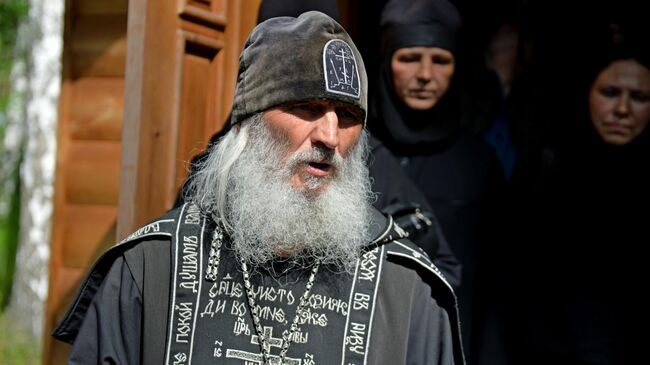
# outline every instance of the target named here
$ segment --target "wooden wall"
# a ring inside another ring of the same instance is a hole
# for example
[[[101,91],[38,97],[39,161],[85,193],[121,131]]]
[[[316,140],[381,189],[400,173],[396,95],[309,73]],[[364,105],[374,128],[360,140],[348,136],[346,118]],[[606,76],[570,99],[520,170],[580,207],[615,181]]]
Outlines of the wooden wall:
[[[122,127],[123,119],[127,13],[127,0],[71,0],[66,2],[62,88],[59,107],[58,144],[56,167],[54,213],[52,227],[49,290],[45,322],[44,364],[61,363],[67,352],[67,346],[51,341],[48,336],[56,322],[61,318],[80,280],[99,250],[114,241],[118,202]]]
[[[232,102],[239,52],[247,34],[255,24],[260,0],[66,0],[62,89],[60,100],[54,210],[51,245],[50,284],[45,319],[44,364],[64,364],[70,347],[51,339],[49,334],[64,314],[83,276],[101,252],[138,226],[169,209],[186,172],[186,162],[206,145],[209,136],[221,127]]]

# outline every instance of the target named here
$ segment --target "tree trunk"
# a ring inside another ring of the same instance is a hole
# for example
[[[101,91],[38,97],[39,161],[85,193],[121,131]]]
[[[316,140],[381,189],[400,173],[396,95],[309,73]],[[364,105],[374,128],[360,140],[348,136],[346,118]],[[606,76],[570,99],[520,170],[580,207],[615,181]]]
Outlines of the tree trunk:
[[[18,325],[26,329],[40,340],[42,334],[44,306],[47,295],[50,225],[52,209],[53,184],[56,142],[56,126],[61,77],[62,28],[63,24],[64,0],[29,0],[29,17],[18,34],[17,45],[19,58],[25,57],[23,62],[19,59],[15,71],[13,85],[20,99],[8,116],[17,123],[22,123],[25,134],[25,141],[21,171],[21,224],[14,285],[10,304],[8,309],[10,317],[15,319]]]

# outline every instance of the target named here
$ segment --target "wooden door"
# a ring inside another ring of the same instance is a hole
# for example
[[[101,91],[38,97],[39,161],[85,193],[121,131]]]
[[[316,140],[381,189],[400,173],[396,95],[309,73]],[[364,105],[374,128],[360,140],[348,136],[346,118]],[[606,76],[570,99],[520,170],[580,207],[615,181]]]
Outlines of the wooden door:
[[[249,32],[256,23],[259,0],[183,0],[162,2],[158,0],[130,1],[129,10],[125,105],[118,226],[116,235],[123,237],[171,207],[187,170],[187,162],[205,147],[210,135],[222,126],[231,106],[240,50]]]

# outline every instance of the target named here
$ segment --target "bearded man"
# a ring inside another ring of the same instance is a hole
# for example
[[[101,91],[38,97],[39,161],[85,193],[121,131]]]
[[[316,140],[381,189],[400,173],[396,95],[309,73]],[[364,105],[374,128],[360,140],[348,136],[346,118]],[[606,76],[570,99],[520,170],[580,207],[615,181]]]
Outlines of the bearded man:
[[[188,189],[187,203],[139,230],[105,254],[92,269],[73,306],[55,332],[56,338],[73,343],[70,364],[335,364],[463,364],[454,293],[424,253],[404,238],[402,229],[373,209],[366,159],[368,147],[364,124],[367,108],[367,78],[359,52],[341,26],[323,13],[309,12],[297,17],[273,18],[258,25],[249,37],[242,52],[231,121],[233,129],[213,147]]]

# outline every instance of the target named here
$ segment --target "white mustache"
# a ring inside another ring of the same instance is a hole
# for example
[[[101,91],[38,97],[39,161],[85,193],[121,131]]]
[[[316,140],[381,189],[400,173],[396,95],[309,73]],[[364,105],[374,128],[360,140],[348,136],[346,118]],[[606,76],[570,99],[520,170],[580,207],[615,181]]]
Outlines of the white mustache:
[[[289,160],[287,164],[289,171],[294,171],[298,165],[312,162],[321,163],[326,163],[338,171],[341,168],[344,162],[343,157],[338,154],[333,150],[317,146],[308,151],[299,152],[293,155]]]

